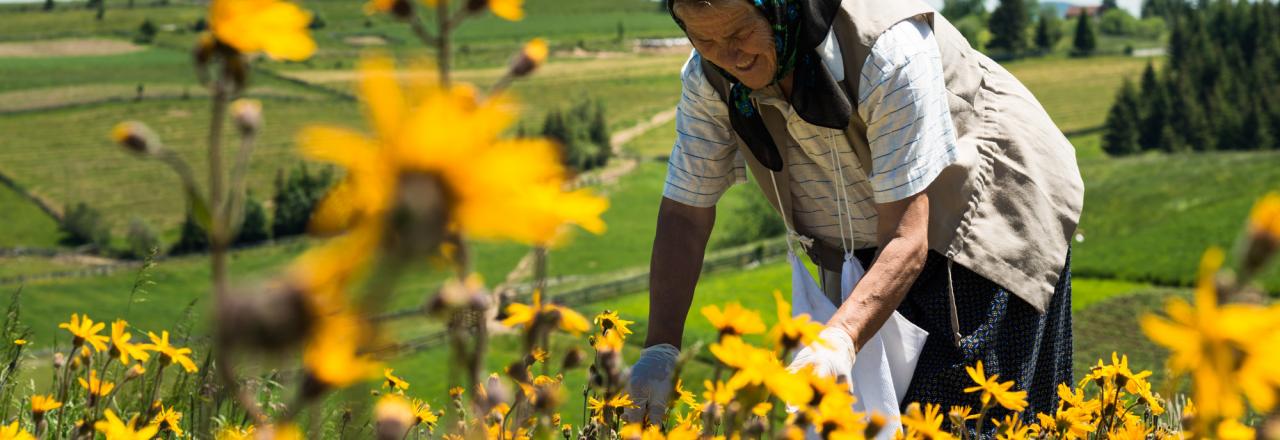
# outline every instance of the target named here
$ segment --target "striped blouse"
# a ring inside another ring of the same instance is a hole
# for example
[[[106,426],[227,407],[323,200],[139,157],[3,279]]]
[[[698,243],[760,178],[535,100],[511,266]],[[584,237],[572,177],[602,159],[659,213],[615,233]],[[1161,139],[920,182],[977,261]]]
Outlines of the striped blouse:
[[[781,146],[790,174],[794,217],[811,235],[833,247],[863,248],[876,246],[877,217],[875,204],[900,200],[923,191],[944,168],[956,161],[955,132],[949,111],[939,48],[928,24],[915,18],[895,25],[877,40],[862,69],[856,107],[859,116],[867,123],[867,135],[872,156],[871,175],[864,172],[843,132],[805,123],[773,86],[752,94],[758,106],[774,106],[787,121],[787,128],[796,145]],[[700,58],[695,49],[682,70],[682,97],[677,107],[676,140],[669,161],[663,197],[697,207],[712,207],[732,184],[746,182],[745,160],[736,148],[737,138],[731,127],[727,108],[703,75]],[[842,81],[845,74],[837,41],[830,34],[817,51],[836,81]]]

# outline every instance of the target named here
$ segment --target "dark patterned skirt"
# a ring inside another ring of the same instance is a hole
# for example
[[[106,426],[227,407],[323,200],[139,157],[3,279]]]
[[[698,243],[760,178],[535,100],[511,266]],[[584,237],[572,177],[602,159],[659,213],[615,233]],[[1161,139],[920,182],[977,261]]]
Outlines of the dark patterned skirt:
[[[998,374],[1001,381],[1015,380],[1015,389],[1028,391],[1028,406],[1021,419],[1034,421],[1035,413],[1052,413],[1057,407],[1057,384],[1073,384],[1070,254],[1068,249],[1067,261],[1045,314],[1041,314],[1029,304],[995,283],[957,264],[952,264],[952,277],[962,338],[961,346],[957,347],[952,336],[947,288],[947,259],[942,255],[931,251],[920,275],[898,309],[903,316],[929,333],[904,401],[903,411],[909,402],[940,404],[945,415],[953,404],[971,406],[975,413],[982,407],[979,394],[966,394],[963,389],[975,385],[964,369],[982,360],[986,375]],[[1001,408],[995,408],[988,411],[988,418],[1002,419],[1009,412]],[[993,423],[987,422],[984,426],[984,436],[992,434]]]

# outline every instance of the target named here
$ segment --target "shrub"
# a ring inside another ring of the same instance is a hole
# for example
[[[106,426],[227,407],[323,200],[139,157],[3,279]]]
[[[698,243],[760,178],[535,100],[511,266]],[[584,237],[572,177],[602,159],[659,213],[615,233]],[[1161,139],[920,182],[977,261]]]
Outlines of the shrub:
[[[139,27],[134,39],[135,42],[141,44],[149,44],[153,42],[158,30],[157,26],[150,20],[146,19]]]
[[[180,254],[202,252],[208,250],[209,246],[207,232],[195,220],[192,214],[188,212],[180,229],[179,240],[170,250],[170,254]]]
[[[131,258],[140,259],[144,258],[151,254],[153,249],[157,249],[160,245],[160,241],[158,233],[149,223],[139,218],[134,218],[130,222],[127,232],[126,237],[128,247],[127,252]]]
[[[103,250],[107,248],[111,239],[109,227],[104,223],[102,213],[82,201],[66,209],[60,228],[65,235],[63,242],[69,245],[91,245],[98,249]]]
[[[613,154],[609,141],[610,135],[606,122],[604,106],[599,101],[583,100],[574,104],[566,111],[555,109],[548,112],[544,120],[542,135],[560,143],[563,148],[563,160],[566,165],[579,171],[585,171],[604,166]]]
[[[246,195],[244,202],[243,220],[239,232],[236,237],[235,244],[253,244],[265,241],[270,238],[270,227],[265,208],[257,200],[253,199],[250,195]]]
[[[311,172],[306,164],[301,164],[286,175],[283,170],[278,171],[275,184],[276,193],[273,199],[274,209],[274,216],[271,227],[271,235],[277,238],[301,234],[305,232],[312,210],[334,181],[332,170],[327,167],[318,172]]]

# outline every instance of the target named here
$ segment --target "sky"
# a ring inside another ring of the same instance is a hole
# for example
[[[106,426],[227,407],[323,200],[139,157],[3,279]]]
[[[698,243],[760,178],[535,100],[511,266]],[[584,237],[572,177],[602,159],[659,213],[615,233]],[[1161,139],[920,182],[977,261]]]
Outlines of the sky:
[[[1140,14],[1142,0],[1116,0],[1119,6],[1127,10],[1132,14],[1136,16]],[[1095,6],[1101,4],[1101,1],[1093,0],[1039,0],[1043,3],[1047,3],[1051,1],[1060,1],[1066,3],[1088,6]],[[925,2],[939,9],[943,6],[943,0],[925,0]],[[987,0],[988,9],[993,9],[999,2],[999,0]]]

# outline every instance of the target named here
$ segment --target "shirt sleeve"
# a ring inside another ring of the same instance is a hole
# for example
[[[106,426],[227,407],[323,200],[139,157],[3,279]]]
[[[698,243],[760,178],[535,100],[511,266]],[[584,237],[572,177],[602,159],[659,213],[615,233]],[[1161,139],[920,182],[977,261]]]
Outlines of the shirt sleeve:
[[[700,207],[713,207],[718,200],[732,184],[746,182],[745,163],[736,146],[736,136],[731,127],[727,107],[713,88],[707,81],[702,71],[700,56],[694,51],[682,70],[682,89],[680,102],[677,106],[675,143],[668,161],[668,170],[663,193],[664,197],[688,205]]]
[[[872,156],[870,183],[877,204],[898,201],[923,191],[942,170],[956,161],[956,139],[954,125],[949,111],[940,52],[931,28],[921,20],[911,19],[896,24],[876,41],[861,72],[858,113],[867,123],[867,135]]]

